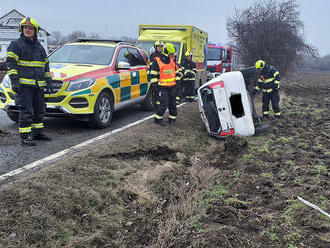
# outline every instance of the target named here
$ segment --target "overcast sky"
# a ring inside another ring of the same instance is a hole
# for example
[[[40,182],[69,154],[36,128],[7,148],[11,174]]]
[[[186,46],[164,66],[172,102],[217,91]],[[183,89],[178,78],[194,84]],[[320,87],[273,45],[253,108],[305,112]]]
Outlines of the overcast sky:
[[[205,31],[209,34],[209,41],[220,43],[224,43],[228,42],[226,27],[226,21],[229,16],[233,16],[235,12],[235,8],[239,9],[243,9],[253,4],[256,0],[166,0],[162,1],[152,0],[1,0],[0,11],[1,16],[15,8],[24,15],[35,18],[43,28],[49,32],[58,31],[65,35],[73,31],[78,30],[84,31],[88,34],[93,33],[97,33],[103,38],[119,38],[123,36],[138,37],[138,24],[175,24],[194,25]],[[300,6],[301,18],[305,25],[305,38],[308,43],[317,47],[321,56],[330,54],[330,34],[329,30],[330,22],[330,0],[298,0]]]

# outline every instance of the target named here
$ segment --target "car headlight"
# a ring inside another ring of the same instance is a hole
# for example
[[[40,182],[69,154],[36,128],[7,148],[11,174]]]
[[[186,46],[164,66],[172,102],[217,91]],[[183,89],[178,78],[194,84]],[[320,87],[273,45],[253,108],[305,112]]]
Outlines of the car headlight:
[[[81,78],[79,79],[70,81],[68,86],[66,90],[67,92],[71,92],[83,89],[90,87],[95,83],[95,79],[91,78]]]
[[[11,88],[11,81],[9,76],[7,75],[9,74],[6,74],[3,79],[2,81],[2,85],[6,88]]]

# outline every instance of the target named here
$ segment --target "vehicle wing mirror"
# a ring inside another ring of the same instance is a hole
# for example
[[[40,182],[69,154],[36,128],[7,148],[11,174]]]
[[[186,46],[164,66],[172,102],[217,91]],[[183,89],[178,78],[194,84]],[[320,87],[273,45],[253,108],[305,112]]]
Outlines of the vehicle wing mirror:
[[[118,69],[130,69],[130,64],[126,62],[120,61],[118,64]]]

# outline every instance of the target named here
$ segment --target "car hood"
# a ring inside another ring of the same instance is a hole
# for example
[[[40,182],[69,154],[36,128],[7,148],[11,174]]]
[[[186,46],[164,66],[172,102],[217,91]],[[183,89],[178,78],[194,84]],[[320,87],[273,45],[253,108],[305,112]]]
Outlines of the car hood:
[[[50,70],[52,78],[56,80],[65,80],[65,79],[80,75],[81,74],[89,73],[90,72],[101,69],[105,68],[108,66],[100,65],[73,64],[65,63],[50,63]]]

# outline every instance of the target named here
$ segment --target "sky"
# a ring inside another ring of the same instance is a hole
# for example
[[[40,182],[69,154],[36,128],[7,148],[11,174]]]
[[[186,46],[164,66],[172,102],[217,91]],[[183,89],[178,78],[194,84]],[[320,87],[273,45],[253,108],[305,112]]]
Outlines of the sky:
[[[83,31],[88,34],[96,33],[103,38],[118,38],[125,36],[138,38],[138,24],[172,24],[193,25],[208,33],[210,42],[222,43],[225,44],[229,41],[227,35],[226,26],[227,18],[235,16],[235,9],[244,9],[252,5],[256,0],[166,0],[162,1],[148,0],[27,0],[1,0],[0,9],[0,17],[13,9],[17,10],[24,15],[35,18],[39,23],[39,25],[49,32],[58,31],[65,35],[77,30]],[[299,9],[301,14],[301,19],[305,24],[304,36],[308,44],[315,46],[318,50],[321,57],[330,53],[330,34],[329,30],[330,22],[330,0],[297,0],[300,5]]]

